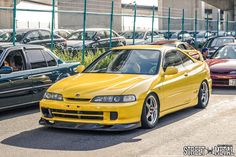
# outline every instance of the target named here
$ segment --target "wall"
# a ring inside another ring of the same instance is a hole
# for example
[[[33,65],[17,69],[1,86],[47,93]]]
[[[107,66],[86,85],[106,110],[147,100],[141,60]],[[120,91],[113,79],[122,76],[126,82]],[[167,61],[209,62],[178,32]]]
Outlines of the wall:
[[[83,28],[83,1],[73,0],[60,0],[58,4],[58,10],[61,11],[79,11],[82,13],[59,13],[58,16],[59,28],[74,29],[79,29]],[[111,3],[111,0],[99,0],[99,2],[96,0],[87,0],[87,20],[86,22],[88,27],[93,28],[91,27],[102,28],[109,28],[110,24]],[[121,30],[121,16],[114,16],[114,20],[113,25],[114,30],[119,31]],[[121,0],[115,0],[114,4],[114,14],[120,14],[121,12]],[[90,14],[91,12],[102,13],[106,13],[109,15],[100,15]]]

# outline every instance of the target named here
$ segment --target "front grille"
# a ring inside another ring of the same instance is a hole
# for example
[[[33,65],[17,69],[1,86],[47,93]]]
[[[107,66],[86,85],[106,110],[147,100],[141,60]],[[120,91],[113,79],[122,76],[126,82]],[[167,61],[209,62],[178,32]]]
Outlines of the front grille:
[[[76,119],[93,120],[103,120],[104,116],[103,118],[103,112],[97,111],[84,111],[70,110],[66,110],[54,109],[50,109],[53,117],[65,118],[72,119]]]
[[[220,84],[225,85],[229,85],[229,80],[227,79],[213,79],[212,82],[213,80],[213,84]]]
[[[75,101],[88,102],[90,101],[90,99],[84,98],[65,98],[66,100],[71,101]]]
[[[218,72],[214,71],[210,73],[213,73],[211,74],[224,75],[229,74],[229,72]]]

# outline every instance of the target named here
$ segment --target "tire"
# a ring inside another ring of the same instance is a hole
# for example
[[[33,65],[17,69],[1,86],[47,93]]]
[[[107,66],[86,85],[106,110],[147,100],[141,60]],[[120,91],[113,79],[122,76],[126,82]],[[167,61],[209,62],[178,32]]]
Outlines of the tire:
[[[152,93],[148,95],[145,99],[143,106],[141,118],[141,124],[142,128],[149,129],[150,129],[156,126],[158,122],[159,118],[159,101],[156,95]],[[150,107],[151,106],[153,107]]]
[[[209,102],[209,87],[206,81],[203,81],[201,84],[198,94],[198,103],[196,107],[199,108],[203,109],[207,107]]]

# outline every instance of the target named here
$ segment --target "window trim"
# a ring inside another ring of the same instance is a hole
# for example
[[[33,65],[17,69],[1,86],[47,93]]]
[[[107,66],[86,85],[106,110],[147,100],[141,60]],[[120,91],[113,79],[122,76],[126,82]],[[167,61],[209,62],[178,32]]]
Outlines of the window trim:
[[[25,56],[26,56],[29,68],[29,70],[33,70],[43,68],[48,68],[48,65],[45,57],[42,51],[41,50],[43,49],[41,48],[29,48],[24,50],[25,52]],[[27,51],[30,50],[39,50],[41,52],[43,57],[46,63],[46,66],[44,67],[36,68],[32,68],[32,66],[30,60],[27,55]]]
[[[48,51],[44,49],[40,49],[40,51],[41,51],[44,58],[46,62],[47,66],[47,67],[51,67],[58,66],[58,64],[57,59],[48,52]],[[48,63],[48,62],[44,53],[46,53],[54,59],[56,63],[57,64],[53,66],[49,66]]]
[[[165,58],[166,54],[171,52],[172,51],[176,51],[176,52],[180,50],[176,49],[170,49],[172,50],[167,50],[163,56],[163,60],[162,65],[163,70],[165,71],[167,67],[165,68],[164,66],[165,62]],[[177,54],[175,54],[179,57],[180,57],[182,64],[183,67],[185,68],[184,64],[183,66],[183,61],[179,55]]]

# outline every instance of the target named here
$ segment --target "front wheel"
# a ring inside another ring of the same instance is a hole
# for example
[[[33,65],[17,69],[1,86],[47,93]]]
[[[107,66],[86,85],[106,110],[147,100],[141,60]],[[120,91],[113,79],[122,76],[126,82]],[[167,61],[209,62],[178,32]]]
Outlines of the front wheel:
[[[196,107],[198,108],[202,108],[202,109],[207,107],[207,106],[209,102],[209,87],[206,81],[203,81],[201,84],[198,95],[198,103]]]
[[[151,94],[148,95],[145,100],[143,106],[142,114],[141,118],[141,122],[142,128],[150,129],[151,128],[155,127],[157,125],[159,117],[159,102],[156,95],[151,93]]]

